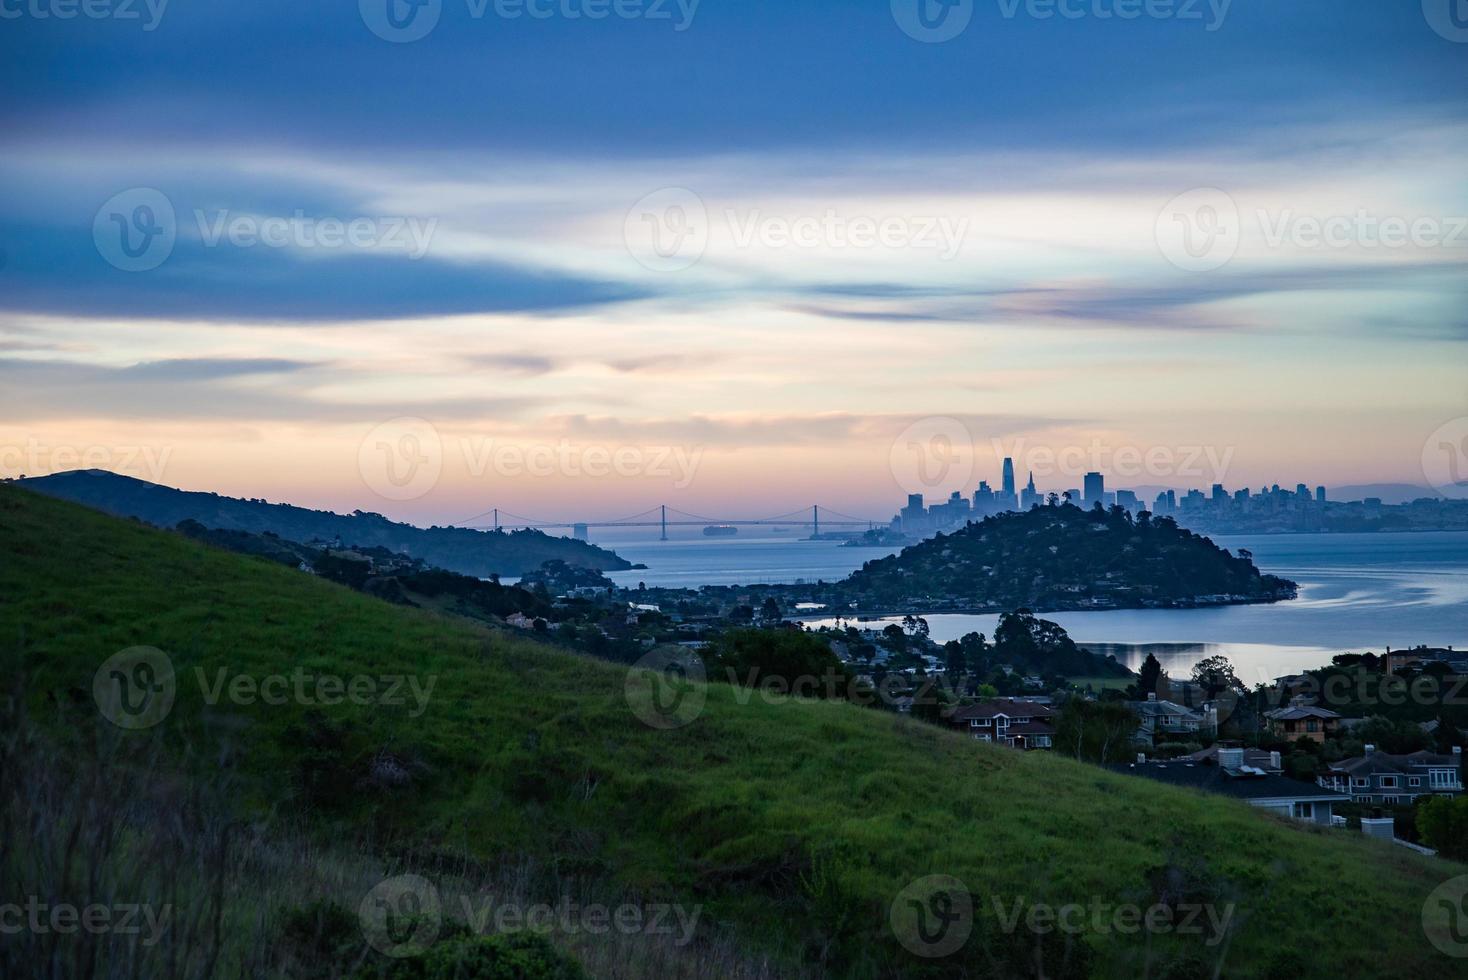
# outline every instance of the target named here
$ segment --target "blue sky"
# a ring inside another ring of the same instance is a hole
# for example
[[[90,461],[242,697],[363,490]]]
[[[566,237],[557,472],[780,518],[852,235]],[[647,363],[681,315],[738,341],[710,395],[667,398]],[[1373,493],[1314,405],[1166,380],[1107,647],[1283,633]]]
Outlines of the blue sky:
[[[449,447],[442,480],[421,497],[384,506],[414,520],[447,517],[467,500],[573,502],[594,491],[610,507],[679,494],[689,505],[736,504],[753,483],[771,504],[815,496],[868,513],[906,488],[889,451],[914,423],[956,417],[968,434],[971,482],[994,473],[999,443],[1233,448],[1226,483],[1424,481],[1419,457],[1436,428],[1466,414],[1463,165],[1468,136],[1468,28],[1456,31],[1446,2],[1143,2],[969,2],[967,27],[950,40],[925,44],[902,30],[908,0],[643,3],[596,21],[597,0],[554,0],[539,18],[445,0],[427,37],[393,44],[368,27],[389,1],[127,4],[138,18],[57,18],[57,0],[0,0],[0,194],[0,442],[60,446],[156,444],[172,449],[170,483],[349,507],[365,496],[357,449],[372,427],[405,413],[426,421]],[[462,445],[472,439],[700,451],[703,475],[682,487],[660,475],[605,481],[464,473]],[[172,212],[168,253],[151,269],[120,269],[97,236],[140,219],[138,191],[161,194]],[[1220,265],[1174,254],[1192,240],[1167,209],[1185,206],[1201,235],[1223,208],[1233,238]],[[660,257],[657,243],[693,216],[696,253]],[[320,245],[321,222],[366,222],[361,243]],[[1132,482],[1186,486],[1208,475],[1161,472]],[[1379,242],[1380,221],[1414,229],[1407,243]],[[1322,245],[1311,232],[1333,221],[1343,240]],[[277,246],[257,238],[296,223]]]

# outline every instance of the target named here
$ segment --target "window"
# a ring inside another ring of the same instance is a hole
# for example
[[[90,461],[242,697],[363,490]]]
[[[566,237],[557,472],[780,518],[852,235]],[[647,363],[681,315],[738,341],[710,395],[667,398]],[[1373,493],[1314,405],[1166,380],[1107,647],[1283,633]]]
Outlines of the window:
[[[1295,818],[1305,820],[1314,820],[1314,802],[1296,802],[1293,806],[1293,814]]]
[[[1368,779],[1362,778],[1353,778],[1351,780],[1352,787],[1357,787],[1362,788],[1367,787],[1369,783]]]
[[[1420,777],[1416,776],[1410,776],[1408,782],[1409,786],[1416,787],[1421,785],[1421,781]]]
[[[1380,788],[1398,788],[1398,777],[1394,775],[1382,775],[1378,776]]]
[[[1457,785],[1456,773],[1453,770],[1443,769],[1430,770],[1429,777],[1429,784],[1435,788],[1449,788]]]
[[[1042,748],[1049,748],[1051,745],[1051,737],[1049,736],[1040,735],[1033,738],[1034,746]]]
[[[1395,805],[1399,803],[1399,798],[1396,796],[1382,796],[1382,803],[1385,805]]]

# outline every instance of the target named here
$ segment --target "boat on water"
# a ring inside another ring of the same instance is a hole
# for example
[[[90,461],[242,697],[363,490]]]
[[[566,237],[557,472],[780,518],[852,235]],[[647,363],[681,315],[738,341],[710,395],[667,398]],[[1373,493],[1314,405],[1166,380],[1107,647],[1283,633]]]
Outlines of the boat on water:
[[[738,527],[731,525],[711,525],[704,527],[703,532],[705,536],[714,537],[733,536],[738,534]]]

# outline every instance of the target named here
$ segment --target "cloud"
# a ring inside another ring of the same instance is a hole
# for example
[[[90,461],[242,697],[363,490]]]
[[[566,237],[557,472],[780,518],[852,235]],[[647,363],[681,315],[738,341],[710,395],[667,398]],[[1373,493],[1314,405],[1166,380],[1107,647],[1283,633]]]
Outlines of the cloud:
[[[573,415],[553,416],[544,422],[554,431],[569,438],[614,440],[629,444],[670,443],[744,449],[779,447],[838,447],[846,444],[891,441],[909,426],[933,416],[907,413],[870,415],[838,412],[802,415],[744,416],[714,416],[696,415],[685,418],[628,419],[603,416]],[[956,419],[972,433],[976,444],[985,443],[991,438],[1075,426],[1076,420],[1008,414],[942,414]]]
[[[119,370],[116,375],[123,380],[191,382],[216,380],[257,375],[275,375],[293,373],[321,366],[319,362],[312,362],[279,358],[181,358],[140,363]]]
[[[464,358],[475,366],[493,368],[512,374],[529,377],[547,375],[561,366],[561,362],[551,357],[532,354],[469,354]]]
[[[723,359],[722,355],[711,353],[692,354],[672,353],[670,354],[650,354],[642,356],[611,359],[605,362],[608,367],[622,374],[640,374],[675,373],[685,369],[703,367]]]
[[[0,416],[14,423],[83,419],[281,421],[300,423],[348,423],[375,422],[401,416],[422,417],[446,423],[512,419],[546,405],[545,399],[523,396],[423,399],[378,397],[366,402],[325,398],[294,376],[318,365],[276,359],[187,359],[114,367],[64,361],[0,358]],[[272,384],[253,383],[260,377],[276,379]],[[230,383],[240,379],[252,379],[248,386]]]

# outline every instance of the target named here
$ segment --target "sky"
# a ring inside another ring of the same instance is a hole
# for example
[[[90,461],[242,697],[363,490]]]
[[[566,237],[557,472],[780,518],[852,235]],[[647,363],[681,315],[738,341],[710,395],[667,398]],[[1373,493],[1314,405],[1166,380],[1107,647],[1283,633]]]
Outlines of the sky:
[[[96,466],[171,485],[431,523],[457,522],[495,506],[529,517],[607,519],[666,503],[698,514],[760,518],[818,504],[859,517],[887,517],[908,493],[969,492],[1010,454],[1042,489],[1068,490],[1095,468],[1116,488],[1438,482],[1442,444],[1468,446],[1468,15],[1462,0],[769,0],[253,0],[0,0],[0,477]]]

